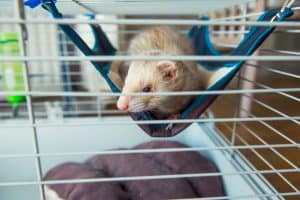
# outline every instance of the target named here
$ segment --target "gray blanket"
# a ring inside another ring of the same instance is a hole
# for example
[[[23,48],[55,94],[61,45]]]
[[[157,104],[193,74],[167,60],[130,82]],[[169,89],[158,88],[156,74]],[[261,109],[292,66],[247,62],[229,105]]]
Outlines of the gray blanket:
[[[47,180],[85,179],[90,178],[115,177],[147,176],[160,175],[199,173],[209,173],[218,172],[217,168],[207,159],[196,152],[161,152],[157,153],[146,153],[111,155],[97,155],[90,158],[84,163],[65,163],[57,166],[50,170],[43,179]],[[203,197],[224,196],[225,194],[222,184],[221,176],[208,176],[207,177],[185,178],[168,179],[146,180],[137,180],[118,182],[104,182],[82,183],[56,184],[46,186],[51,190],[55,192],[60,199],[71,200],[92,200],[105,199],[112,200],[117,199],[124,200],[128,199],[137,200],[156,200],[163,199],[186,198]],[[138,145],[133,149],[177,148],[187,147],[177,142],[167,141],[153,141]]]

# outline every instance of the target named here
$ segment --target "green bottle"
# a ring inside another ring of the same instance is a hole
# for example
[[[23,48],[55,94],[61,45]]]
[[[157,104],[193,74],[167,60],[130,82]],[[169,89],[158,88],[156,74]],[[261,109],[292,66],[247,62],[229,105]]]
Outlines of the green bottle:
[[[5,61],[0,64],[0,68],[2,72],[2,79],[3,87],[4,91],[11,92],[16,92],[25,91],[24,79],[23,74],[23,66],[22,62],[18,61]],[[18,37],[17,33],[6,33],[0,34],[0,56],[19,56],[20,54],[20,50],[18,41]],[[13,106],[14,110],[16,110],[20,104],[20,103],[25,101],[25,96],[19,95],[12,95],[10,96],[6,96],[6,100]]]

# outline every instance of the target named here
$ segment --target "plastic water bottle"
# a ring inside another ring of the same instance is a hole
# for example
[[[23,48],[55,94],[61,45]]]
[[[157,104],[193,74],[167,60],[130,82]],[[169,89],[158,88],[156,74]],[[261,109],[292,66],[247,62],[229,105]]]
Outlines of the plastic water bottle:
[[[25,88],[23,74],[23,69],[22,62],[18,61],[3,61],[0,68],[2,71],[2,83],[4,91],[11,92],[16,92],[25,91]],[[17,33],[6,33],[0,34],[0,56],[19,56],[20,54],[20,50],[18,41],[18,37]],[[7,102],[11,104],[12,105],[14,110],[16,110],[19,106],[21,102],[25,101],[25,96],[21,95],[7,95],[6,98]]]

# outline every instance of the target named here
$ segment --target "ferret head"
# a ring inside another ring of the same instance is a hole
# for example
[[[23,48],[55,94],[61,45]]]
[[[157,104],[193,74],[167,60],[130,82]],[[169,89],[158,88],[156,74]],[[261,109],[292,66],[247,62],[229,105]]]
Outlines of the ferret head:
[[[177,78],[180,72],[180,62],[166,61],[133,61],[130,65],[128,73],[121,93],[137,93],[163,92],[167,92],[174,91],[179,83]],[[146,96],[131,96],[121,95],[118,100],[117,105],[118,109],[131,112],[152,111],[163,111],[165,103],[169,101],[172,96],[162,96],[150,94]]]

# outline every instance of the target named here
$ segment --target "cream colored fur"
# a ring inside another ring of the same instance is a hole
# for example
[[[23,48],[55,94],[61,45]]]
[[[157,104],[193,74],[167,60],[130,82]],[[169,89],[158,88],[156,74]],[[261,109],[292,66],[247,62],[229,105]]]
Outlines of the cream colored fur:
[[[162,75],[163,73],[158,66],[162,61],[132,61],[130,64],[128,73],[122,91],[123,93],[132,92],[142,92],[142,88],[146,86],[151,86],[153,92],[195,91],[206,89],[207,78],[208,80],[207,73],[206,74],[199,70],[195,61],[170,61],[166,60],[165,62],[173,62],[177,71],[175,79],[169,80],[165,80]],[[128,55],[136,55],[165,56],[170,55],[174,56],[178,55],[193,55],[195,54],[191,44],[187,39],[175,30],[166,26],[160,26],[148,29],[142,32],[133,38],[129,46],[128,51]],[[119,103],[122,99],[122,103],[129,100],[129,106],[128,110],[134,112],[149,110],[154,112],[161,116],[177,114],[195,97],[193,96],[157,96],[152,95],[145,97],[139,97],[127,96],[119,99]],[[120,83],[121,78],[114,78]],[[115,77],[115,73],[111,73],[111,77]]]

